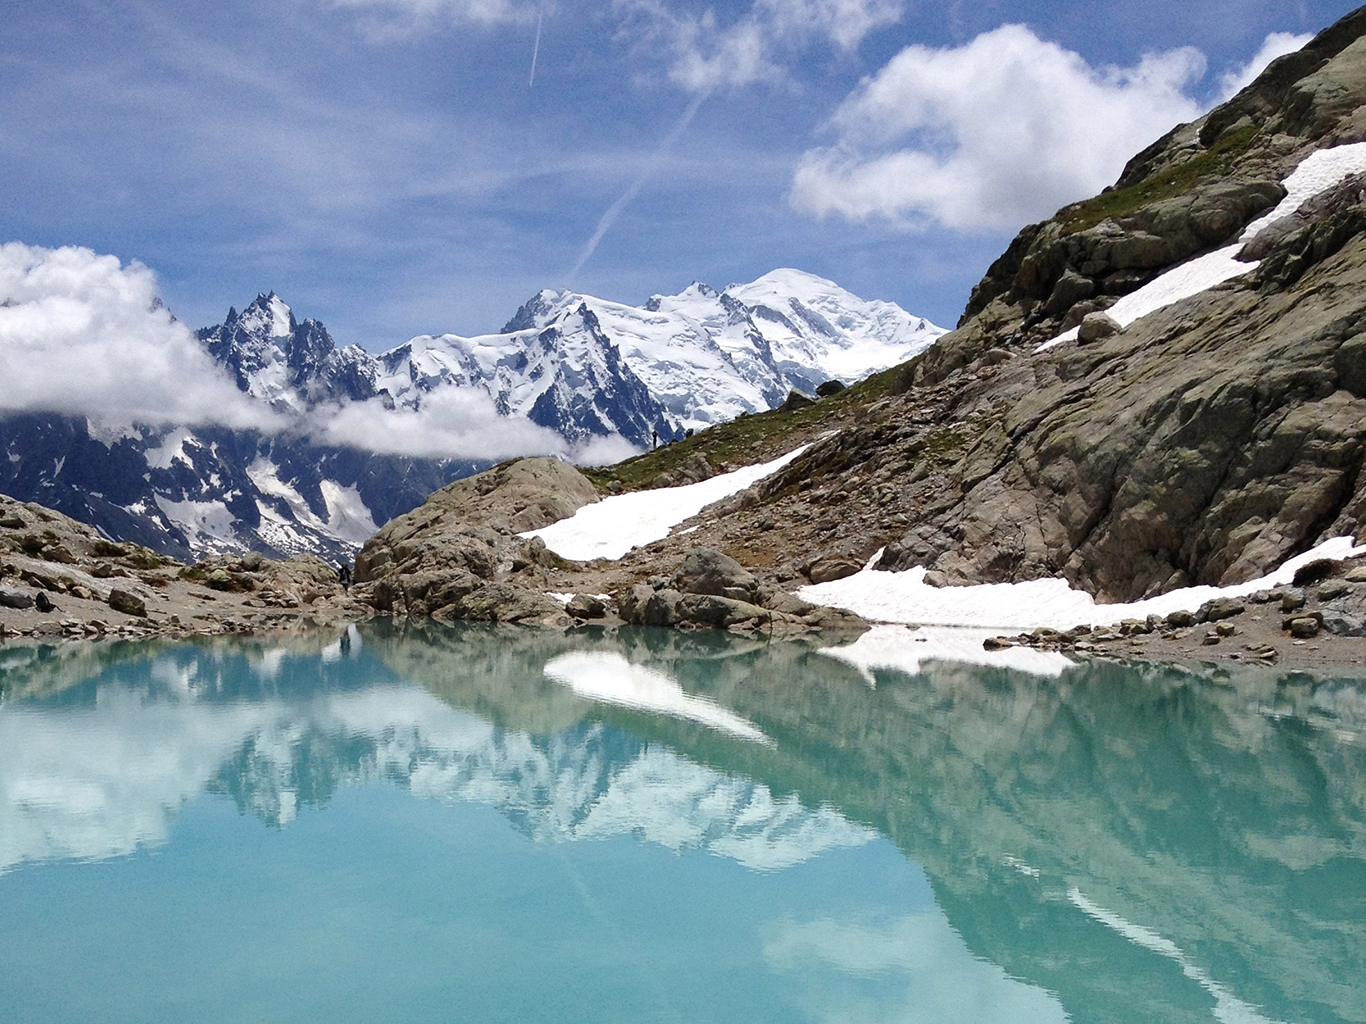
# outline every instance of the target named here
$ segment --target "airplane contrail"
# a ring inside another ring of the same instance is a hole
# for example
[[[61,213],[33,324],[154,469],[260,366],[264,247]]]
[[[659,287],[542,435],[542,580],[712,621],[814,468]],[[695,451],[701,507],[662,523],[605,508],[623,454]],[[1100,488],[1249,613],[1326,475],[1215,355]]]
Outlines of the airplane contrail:
[[[539,47],[541,39],[542,27],[545,10],[545,0],[539,6],[531,66],[528,87],[533,87],[536,72]]]
[[[704,90],[695,97],[654,152],[642,172],[626,191],[602,215],[593,234],[585,246],[576,263],[566,276],[567,282],[572,281],[590,258],[605,235],[629,203],[635,199],[658,169],[663,159],[693,118],[710,93]]]

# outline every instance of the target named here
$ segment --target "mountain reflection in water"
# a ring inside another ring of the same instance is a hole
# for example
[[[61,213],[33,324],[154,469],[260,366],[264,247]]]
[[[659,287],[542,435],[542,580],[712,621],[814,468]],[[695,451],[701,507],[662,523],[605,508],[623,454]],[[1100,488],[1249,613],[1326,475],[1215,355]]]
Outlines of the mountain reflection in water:
[[[550,844],[628,836],[678,852],[702,850],[758,872],[778,872],[887,839],[928,877],[935,905],[875,922],[793,914],[763,926],[762,955],[771,970],[796,979],[818,964],[849,977],[897,974],[943,1019],[1366,1021],[1366,686],[1257,668],[1206,672],[1090,661],[1051,677],[931,662],[915,677],[856,669],[801,643],[766,643],[720,635],[628,630],[615,637],[473,627],[398,629],[371,623],[348,639],[299,640],[18,648],[0,650],[0,871],[64,861],[101,861],[172,843],[178,815],[206,793],[226,794],[239,809],[278,829],[347,788],[380,781],[419,796],[494,808],[523,835]],[[969,993],[940,969],[946,947],[963,944],[981,964]],[[855,996],[836,987],[805,999],[814,1019],[840,1019]]]

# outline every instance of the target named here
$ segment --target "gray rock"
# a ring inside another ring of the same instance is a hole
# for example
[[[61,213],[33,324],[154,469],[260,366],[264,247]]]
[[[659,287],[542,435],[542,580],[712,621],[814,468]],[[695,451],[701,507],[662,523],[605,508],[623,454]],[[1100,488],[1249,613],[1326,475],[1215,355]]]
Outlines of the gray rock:
[[[1306,602],[1306,596],[1304,591],[1298,588],[1294,588],[1283,592],[1280,601],[1281,610],[1286,613],[1291,612],[1304,607]]]
[[[673,626],[678,624],[680,620],[679,606],[683,596],[678,590],[668,588],[658,591],[652,591],[649,597],[639,611],[637,623],[646,626]]]
[[[846,389],[846,385],[841,381],[837,379],[830,379],[820,384],[816,389],[816,395],[821,398],[828,397],[835,395]]]
[[[33,596],[25,592],[0,586],[0,606],[15,609],[27,609],[33,607],[34,603]]]
[[[1112,336],[1120,332],[1121,326],[1106,312],[1096,312],[1085,315],[1079,327],[1078,340],[1083,343],[1093,343]]]
[[[794,388],[789,393],[787,397],[780,407],[780,411],[789,412],[811,407],[816,404],[816,399]]]
[[[861,571],[862,566],[851,560],[839,557],[825,557],[817,560],[813,563],[808,571],[808,575],[813,584],[828,582],[849,577]]]
[[[722,629],[745,623],[768,623],[773,617],[771,612],[751,603],[713,595],[689,594],[681,598],[677,610],[679,620],[706,627]]]
[[[1194,613],[1184,610],[1178,610],[1166,615],[1165,622],[1168,628],[1188,628],[1196,624],[1196,617]]]
[[[1330,613],[1325,615],[1322,626],[1325,631],[1336,635],[1356,637],[1366,636],[1366,621],[1359,617],[1352,616],[1339,613]]]
[[[577,594],[566,604],[565,609],[567,613],[577,618],[590,619],[602,618],[606,616],[607,610],[606,603],[600,598],[594,595]]]
[[[682,566],[675,575],[673,581],[673,587],[684,593],[720,596],[735,600],[753,602],[758,601],[760,588],[757,579],[733,558],[712,548],[697,548],[686,553]]]
[[[1198,619],[1202,615],[1204,621],[1215,621],[1229,618],[1242,614],[1245,610],[1244,604],[1239,600],[1228,597],[1218,597],[1204,603],[1197,614]]]
[[[1062,274],[1045,304],[1046,311],[1054,316],[1063,314],[1078,303],[1091,298],[1095,292],[1095,283],[1091,280],[1068,268]]]
[[[455,617],[468,620],[514,623],[535,620],[552,621],[564,612],[559,604],[544,594],[510,583],[488,583],[460,599],[450,607]]]
[[[1323,581],[1318,590],[1318,597],[1320,601],[1331,601],[1344,596],[1355,594],[1360,588],[1359,584],[1338,578]]]
[[[114,610],[135,617],[146,617],[147,609],[144,601],[137,596],[127,591],[115,587],[110,592],[107,603]]]
[[[644,607],[656,592],[655,588],[645,584],[635,584],[619,595],[618,602],[619,612],[622,619],[630,623],[638,624],[642,621]]]
[[[1310,616],[1299,616],[1286,621],[1283,627],[1289,631],[1293,637],[1306,639],[1316,636],[1320,630],[1321,623],[1319,618]]]

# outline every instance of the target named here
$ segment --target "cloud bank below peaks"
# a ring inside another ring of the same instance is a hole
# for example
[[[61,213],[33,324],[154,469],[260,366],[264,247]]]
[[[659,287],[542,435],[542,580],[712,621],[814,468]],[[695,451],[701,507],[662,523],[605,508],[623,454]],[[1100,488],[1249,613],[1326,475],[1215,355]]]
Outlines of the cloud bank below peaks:
[[[582,464],[613,462],[637,453],[620,437],[591,439],[576,445],[525,418],[500,415],[491,396],[482,390],[451,387],[424,396],[420,409],[389,409],[377,400],[317,408],[303,415],[280,413],[242,390],[188,328],[174,319],[157,298],[155,274],[142,264],[76,247],[49,249],[15,242],[0,247],[0,415],[39,412],[88,417],[102,423],[195,426],[212,424],[237,429],[306,435],[318,443],[386,454],[427,458],[502,459],[524,455],[552,455]]]
[[[1005,25],[956,48],[907,47],[842,103],[829,123],[836,144],[804,153],[795,170],[790,200],[795,209],[821,217],[836,213],[853,220],[885,218],[911,226],[933,221],[955,230],[1003,229],[1050,215],[1062,205],[1094,193],[1117,177],[1128,158],[1176,124],[1199,116],[1203,109],[1185,90],[1205,76],[1206,58],[1192,47],[1147,55],[1133,68],[1092,68],[1080,55],[1041,39],[1023,25]]]
[[[450,387],[424,395],[420,407],[388,409],[376,401],[352,403],[313,412],[304,430],[319,444],[356,448],[383,454],[428,458],[504,459],[521,456],[545,455],[563,458],[578,465],[597,465],[616,462],[640,452],[619,436],[592,439],[572,446],[562,436],[523,417],[501,415],[488,393],[474,389]]]
[[[40,411],[92,416],[115,422],[199,424],[214,423],[237,428],[275,429],[283,425],[279,417],[241,392],[185,326],[176,321],[157,299],[155,275],[139,262],[122,265],[118,258],[75,247],[49,249],[12,242],[0,246],[0,409],[7,413]]]

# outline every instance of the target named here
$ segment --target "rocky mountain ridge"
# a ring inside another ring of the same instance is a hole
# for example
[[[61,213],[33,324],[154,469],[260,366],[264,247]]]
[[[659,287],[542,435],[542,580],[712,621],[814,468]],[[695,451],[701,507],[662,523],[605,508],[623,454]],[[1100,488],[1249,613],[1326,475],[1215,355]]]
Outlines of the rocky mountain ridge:
[[[523,418],[559,435],[568,451],[605,438],[640,448],[683,436],[685,429],[776,406],[794,386],[809,388],[831,376],[857,377],[925,348],[942,331],[886,302],[866,302],[820,278],[794,271],[778,271],[720,294],[698,284],[676,297],[656,296],[642,309],[567,292],[543,292],[523,306],[502,334],[470,339],[451,335],[419,337],[376,356],[354,345],[338,346],[320,321],[299,319],[275,293],[261,294],[241,312],[231,308],[223,323],[197,331],[199,340],[242,390],[298,427],[278,434],[210,427],[151,426],[36,413],[0,417],[0,492],[42,503],[96,526],[113,539],[133,541],[180,559],[252,549],[279,557],[308,552],[333,560],[347,558],[384,523],[419,504],[432,491],[493,461],[371,453],[319,439],[318,424],[349,406],[374,407],[380,430],[388,412],[414,412],[471,390],[491,400],[498,415]]]
[[[854,572],[881,548],[880,569],[928,568],[938,584],[1018,581],[1057,576],[1103,600],[1131,600],[1198,583],[1225,585],[1253,579],[1329,537],[1359,533],[1366,513],[1366,233],[1363,180],[1342,157],[1366,137],[1366,12],[1363,8],[1322,33],[1301,51],[1282,58],[1230,102],[1173,131],[1134,159],[1114,188],[1023,230],[978,285],[957,328],[912,361],[805,409],[789,408],[717,426],[661,451],[589,475],[601,492],[680,482],[676,476],[765,461],[809,441],[810,447],[784,469],[616,563],[577,567],[558,586],[627,598],[632,587],[653,578],[661,591],[690,550],[705,546],[731,555],[765,585],[782,586]],[[1329,154],[1340,170],[1304,192],[1291,176],[1316,154]],[[1212,258],[1237,264],[1221,277],[1189,288],[1193,269]],[[1275,210],[1276,221],[1240,241],[1249,224]],[[1121,299],[1140,313],[1120,318]],[[1288,181],[1299,192],[1287,209]]]

